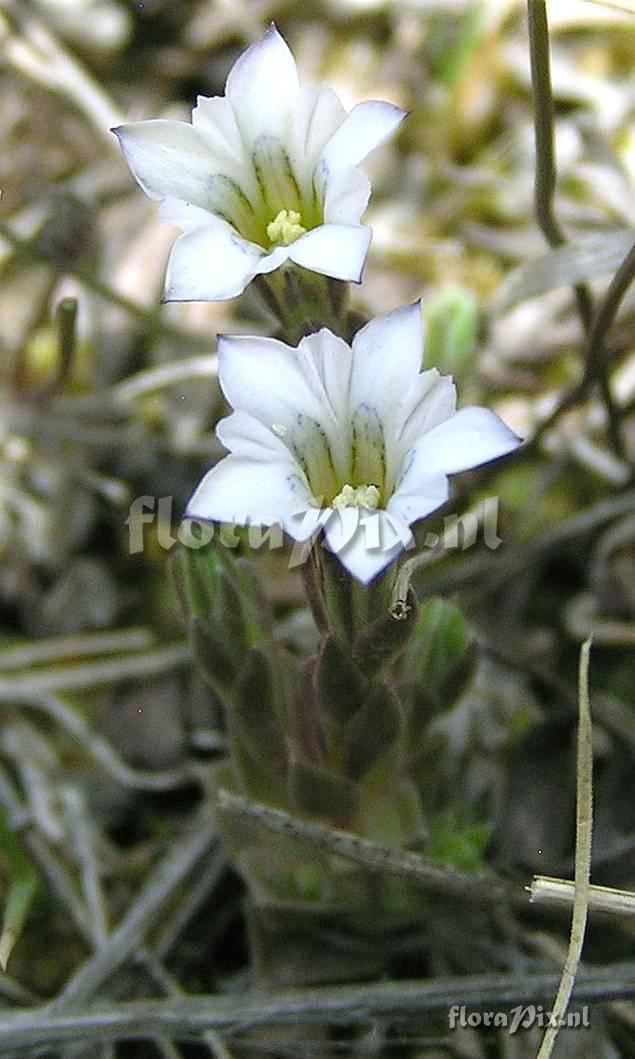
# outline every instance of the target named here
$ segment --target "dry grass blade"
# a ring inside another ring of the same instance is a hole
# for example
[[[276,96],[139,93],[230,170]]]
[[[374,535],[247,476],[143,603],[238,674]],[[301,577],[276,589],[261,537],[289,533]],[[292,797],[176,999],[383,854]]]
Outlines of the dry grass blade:
[[[575,893],[569,947],[561,979],[552,1010],[552,1018],[544,1036],[537,1059],[550,1059],[560,1027],[563,1023],[574,986],[583,947],[588,913],[592,838],[592,730],[589,699],[588,674],[591,641],[587,640],[581,647],[579,682],[579,717],[577,763],[576,836],[575,863]]]

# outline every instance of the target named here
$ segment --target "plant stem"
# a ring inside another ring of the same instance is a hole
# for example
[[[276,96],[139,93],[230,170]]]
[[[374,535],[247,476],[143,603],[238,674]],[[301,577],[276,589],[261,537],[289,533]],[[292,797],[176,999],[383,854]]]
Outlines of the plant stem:
[[[370,983],[278,991],[261,991],[242,994],[177,997],[108,1004],[86,1010],[53,1011],[50,1006],[41,1010],[1,1014],[0,1037],[4,1050],[55,1044],[64,1041],[89,1041],[126,1040],[162,1036],[195,1039],[208,1029],[231,1030],[233,1035],[259,1027],[320,1024],[368,1025],[379,1019],[389,1020],[420,1019],[433,1013],[447,1020],[449,1007],[462,1004],[473,1010],[489,1010],[548,1001],[558,983],[558,974],[508,973],[408,981]],[[576,996],[578,1003],[602,1002],[635,996],[635,963],[629,962],[582,972],[577,979]]]
[[[537,222],[550,245],[554,248],[567,242],[555,214],[554,201],[557,177],[553,133],[553,101],[550,66],[549,32],[545,0],[528,0],[528,27],[534,110],[534,129],[536,153],[535,195],[535,209]],[[574,288],[579,313],[585,331],[589,332],[593,311],[591,299],[587,288],[579,283]]]

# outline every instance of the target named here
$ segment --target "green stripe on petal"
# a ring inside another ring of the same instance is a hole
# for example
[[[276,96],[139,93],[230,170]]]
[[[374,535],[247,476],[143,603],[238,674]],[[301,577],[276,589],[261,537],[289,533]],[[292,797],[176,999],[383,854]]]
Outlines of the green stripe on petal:
[[[314,497],[321,504],[330,502],[331,498],[337,494],[341,486],[334,463],[333,455],[326,432],[318,422],[300,413],[297,416],[293,427],[282,435],[282,439],[293,453],[305,474]]]
[[[262,196],[270,214],[268,220],[272,220],[282,211],[293,211],[302,215],[302,206],[300,192],[287,152],[279,140],[271,136],[259,136],[253,147],[253,161]]]
[[[366,486],[376,485],[382,498],[386,489],[386,452],[383,426],[376,408],[363,402],[358,407],[352,418],[352,475],[354,484]]]
[[[206,188],[210,212],[220,216],[235,228],[243,238],[264,246],[264,238],[262,225],[251,204],[238,185],[228,177],[220,174],[209,176]]]

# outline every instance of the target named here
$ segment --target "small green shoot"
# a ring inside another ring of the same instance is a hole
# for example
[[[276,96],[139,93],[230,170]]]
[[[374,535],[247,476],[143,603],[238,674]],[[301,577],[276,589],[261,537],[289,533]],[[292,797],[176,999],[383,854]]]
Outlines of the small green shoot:
[[[2,930],[0,937],[0,968],[5,972],[12,952],[20,936],[38,885],[38,877],[36,872],[11,828],[4,812],[0,809],[0,852],[7,865],[10,882],[4,910]]]

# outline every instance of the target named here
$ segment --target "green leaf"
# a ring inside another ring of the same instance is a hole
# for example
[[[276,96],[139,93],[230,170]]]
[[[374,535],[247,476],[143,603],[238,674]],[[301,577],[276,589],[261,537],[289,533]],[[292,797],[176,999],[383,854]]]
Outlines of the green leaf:
[[[292,806],[301,813],[323,818],[338,826],[348,824],[357,812],[359,805],[360,791],[356,784],[345,778],[305,763],[300,762],[292,767],[289,779],[289,793]]]
[[[323,640],[317,661],[315,673],[315,684],[319,702],[333,720],[339,724],[344,724],[355,714],[362,705],[366,684],[362,674],[351,658],[350,652],[330,635]]]
[[[213,634],[199,617],[191,616],[188,626],[188,630],[195,660],[198,668],[205,679],[218,695],[226,702],[237,674],[237,670],[229,653],[225,647],[221,639]]]
[[[172,572],[178,596],[186,616],[195,614],[208,628],[222,626],[228,638],[238,645],[250,646],[267,639],[270,618],[265,599],[251,567],[229,549],[215,541],[200,549],[178,548],[172,564]]]
[[[243,745],[248,748],[251,758],[258,763],[259,770],[267,775],[271,773],[284,780],[286,769],[285,738],[276,718],[276,697],[275,678],[270,661],[261,649],[251,648],[244,662],[244,666],[234,685],[229,721],[231,733],[239,737]]]
[[[420,799],[415,786],[412,782],[407,781],[392,789],[384,798],[370,798],[368,809],[364,816],[363,827],[364,836],[376,842],[395,847],[406,846],[422,838],[425,831]]]
[[[427,847],[427,852],[432,858],[459,870],[481,872],[485,870],[485,850],[490,834],[490,827],[485,822],[470,822],[458,820],[452,814],[431,821]]]
[[[373,689],[364,705],[354,716],[347,727],[345,735],[346,759],[346,769],[348,774],[356,779],[360,778],[379,760],[394,750],[401,734],[402,726],[402,710],[398,699],[387,685],[381,684]]]
[[[264,767],[261,757],[253,753],[252,746],[236,734],[232,740],[232,764],[236,782],[249,798],[257,802],[269,805],[284,805],[286,800],[286,778],[284,772],[276,773],[274,769]]]
[[[0,851],[6,860],[11,881],[4,911],[2,932],[0,936],[0,966],[5,972],[12,951],[21,933],[38,885],[38,875],[22,849],[21,845],[10,828],[4,811],[0,809]]]

